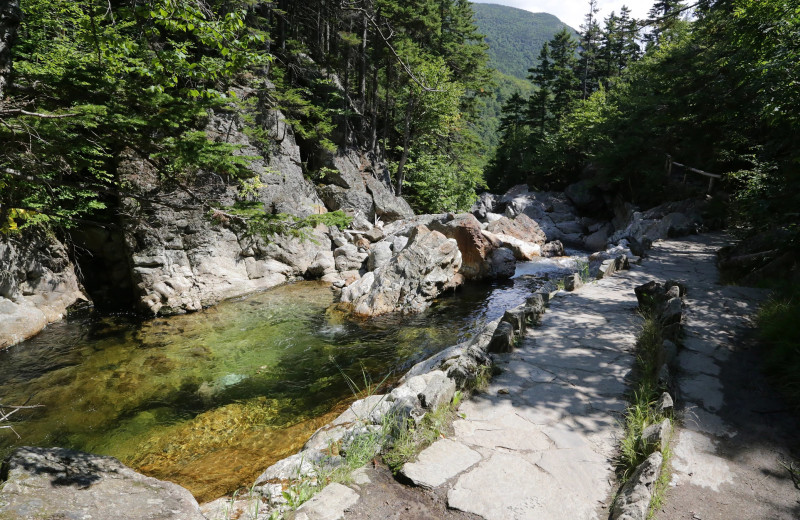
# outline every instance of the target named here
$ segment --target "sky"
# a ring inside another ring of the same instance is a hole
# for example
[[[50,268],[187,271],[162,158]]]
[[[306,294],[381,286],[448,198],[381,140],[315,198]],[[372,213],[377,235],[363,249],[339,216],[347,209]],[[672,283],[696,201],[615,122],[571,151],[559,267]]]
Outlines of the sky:
[[[552,14],[568,25],[577,30],[583,22],[588,9],[588,0],[471,0],[477,3],[494,3],[518,8],[533,12],[542,12]],[[618,15],[622,5],[627,5],[631,10],[633,18],[643,19],[653,4],[653,0],[598,0],[600,25],[602,26],[602,20],[614,10]]]

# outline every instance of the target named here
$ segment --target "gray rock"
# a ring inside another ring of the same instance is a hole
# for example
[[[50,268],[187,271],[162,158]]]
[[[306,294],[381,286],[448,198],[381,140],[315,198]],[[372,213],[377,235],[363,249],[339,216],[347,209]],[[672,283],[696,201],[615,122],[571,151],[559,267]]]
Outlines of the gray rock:
[[[520,306],[506,310],[500,322],[506,322],[512,324],[515,332],[519,337],[524,334],[528,320],[528,316],[529,312],[525,306]]]
[[[597,274],[597,278],[599,279],[613,275],[616,272],[620,270],[629,269],[629,262],[628,257],[624,255],[621,255],[614,258],[602,261]]]
[[[660,472],[663,461],[663,455],[659,452],[654,452],[639,466],[626,484],[622,488],[613,506],[611,520],[646,520],[656,481]]]
[[[546,257],[552,257],[563,256],[565,255],[564,248],[562,242],[558,240],[554,240],[545,244],[542,248],[541,256]]]
[[[335,266],[337,271],[344,271],[357,270],[361,269],[365,260],[369,257],[368,253],[361,253],[356,246],[348,243],[334,250],[333,254],[335,261]]]
[[[487,192],[479,194],[478,198],[471,208],[470,211],[475,217],[481,220],[485,220],[488,214],[494,212],[497,205],[498,196]]]
[[[556,222],[555,224],[559,231],[566,235],[574,235],[578,236],[583,233],[583,226],[579,222],[575,221],[566,221],[564,222]]]
[[[674,366],[677,359],[678,350],[677,345],[673,342],[665,338],[662,343],[662,349],[665,363],[670,366]]]
[[[269,484],[288,482],[317,474],[318,469],[335,466],[337,462],[334,458],[320,450],[305,450],[298,453],[280,460],[265,470],[255,481],[254,485],[257,487],[262,487]]]
[[[569,275],[564,278],[564,286],[565,290],[569,291],[573,291],[580,288],[584,285],[583,279],[582,279],[580,274],[574,273]]]
[[[408,203],[401,197],[395,196],[391,189],[381,182],[371,176],[367,176],[365,179],[367,190],[372,195],[375,207],[375,213],[382,219],[387,222],[391,222],[397,220],[410,218],[414,216],[414,212]]]
[[[674,297],[668,300],[663,310],[660,314],[660,321],[665,325],[669,325],[677,323],[680,323],[682,314],[682,300],[678,297]]]
[[[516,268],[516,259],[512,250],[505,247],[500,247],[493,250],[489,258],[489,277],[499,279],[511,278],[515,274]]]
[[[0,349],[20,342],[36,334],[49,323],[59,320],[66,314],[67,308],[77,302],[89,299],[84,294],[65,246],[53,237],[39,231],[27,230],[18,233],[0,237],[0,315]]]
[[[375,209],[372,197],[365,191],[344,188],[338,185],[331,184],[319,188],[318,192],[327,209],[331,211],[341,210],[345,211],[360,212],[371,220],[375,215]]]
[[[648,451],[653,448],[662,452],[665,451],[669,443],[671,428],[671,423],[669,419],[664,419],[662,422],[650,425],[645,428],[642,433],[642,443]]]
[[[373,316],[397,311],[406,312],[418,312],[428,307],[432,299],[447,289],[459,285],[462,281],[456,276],[461,264],[461,255],[455,240],[449,240],[443,235],[424,226],[418,226],[411,234],[408,245],[386,265],[369,274],[375,275],[370,279],[366,276],[342,290],[341,302],[351,309],[354,314],[364,316]]]
[[[345,511],[353,507],[359,501],[359,495],[351,489],[343,485],[336,483],[332,483],[327,485],[324,489],[302,505],[294,512],[288,514],[287,520],[339,520],[344,518]]]
[[[384,238],[384,233],[382,228],[376,226],[363,234],[363,237],[370,241],[372,243],[378,242]]]
[[[430,489],[438,487],[451,478],[468,469],[481,460],[480,454],[460,443],[447,439],[442,439],[437,441],[420,453],[416,461],[405,464],[401,469],[401,474],[418,486]]]
[[[584,240],[584,244],[587,249],[591,251],[598,251],[605,250],[606,248],[609,236],[609,232],[608,228],[604,226],[586,237]]]
[[[375,244],[370,248],[368,257],[367,268],[369,271],[373,271],[389,263],[392,257],[392,247],[390,243],[385,241],[382,241]]]
[[[503,321],[502,320],[495,330],[487,349],[488,352],[505,353],[512,352],[516,339],[516,337],[513,324]]]
[[[564,193],[575,206],[584,211],[597,211],[603,208],[604,202],[599,190],[595,187],[593,183],[587,180],[583,180],[565,187]]]
[[[408,237],[404,236],[396,236],[392,238],[392,248],[394,253],[398,253],[403,250],[406,246],[408,242]]]
[[[665,362],[660,368],[658,374],[658,383],[660,387],[665,388],[673,388],[673,382],[672,378],[671,373],[667,364]]]
[[[657,405],[658,410],[663,413],[669,413],[673,410],[674,406],[673,400],[671,396],[668,392],[663,392],[661,396]]]
[[[443,372],[439,371],[435,371],[425,376],[426,380],[426,385],[423,391],[417,395],[422,407],[428,409],[434,409],[440,406],[449,404],[455,394],[456,389],[455,382],[451,379]]]
[[[551,282],[546,282],[534,292],[535,294],[540,296],[545,303],[549,302],[549,301],[555,297],[559,290],[555,284]]]
[[[125,466],[115,458],[84,453],[58,448],[34,448],[24,447],[14,451],[5,463],[7,474],[0,490],[0,517],[9,520],[26,520],[34,518],[111,518],[123,520],[169,519],[182,520],[204,520],[197,503],[189,491],[175,484],[142,475]]]

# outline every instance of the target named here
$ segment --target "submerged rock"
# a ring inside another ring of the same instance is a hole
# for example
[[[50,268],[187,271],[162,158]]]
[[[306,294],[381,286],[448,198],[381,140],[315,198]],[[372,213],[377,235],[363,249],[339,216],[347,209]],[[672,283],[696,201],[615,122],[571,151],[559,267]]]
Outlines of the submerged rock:
[[[183,520],[205,520],[196,501],[189,491],[175,484],[142,475],[127,467],[113,457],[96,455],[58,448],[37,448],[23,447],[15,451],[4,463],[5,480],[0,487],[0,518],[11,520],[38,518],[112,518],[122,520],[168,519]]]
[[[389,263],[373,272],[368,273],[362,278],[342,290],[341,302],[351,309],[354,314],[361,316],[373,316],[393,312],[419,312],[428,307],[431,301],[443,291],[456,286],[460,283],[457,273],[461,266],[462,258],[455,240],[448,239],[440,233],[421,225],[414,229],[405,248],[391,259]]]

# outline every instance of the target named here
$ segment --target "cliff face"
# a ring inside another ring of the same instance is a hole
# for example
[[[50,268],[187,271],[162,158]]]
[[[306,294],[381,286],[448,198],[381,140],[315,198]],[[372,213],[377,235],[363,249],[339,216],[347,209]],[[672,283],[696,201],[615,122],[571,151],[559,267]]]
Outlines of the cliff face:
[[[197,310],[226,298],[264,289],[298,278],[336,278],[333,237],[341,234],[322,225],[312,230],[310,239],[276,236],[266,243],[259,237],[248,236],[221,221],[209,218],[208,202],[218,205],[232,205],[240,185],[212,173],[200,173],[189,183],[169,191],[164,190],[153,167],[132,151],[122,157],[117,172],[135,191],[137,198],[126,198],[123,203],[122,221],[137,309],[147,314],[171,314]],[[239,145],[242,156],[262,156],[248,166],[262,182],[256,197],[267,211],[301,217],[339,209],[355,214],[362,223],[374,222],[375,217],[391,220],[414,214],[406,202],[392,194],[379,165],[352,149],[328,154],[321,159],[328,169],[322,185],[315,186],[304,176],[300,149],[289,126],[279,111],[267,110],[257,116],[268,133],[269,145],[254,140],[245,132],[239,112],[223,112],[213,115],[206,130],[212,139]]]
[[[70,305],[86,298],[75,271],[75,267],[69,258],[66,247],[55,238],[41,231],[27,231],[22,233],[0,238],[0,333],[0,348],[7,347],[33,336],[48,324],[62,318]]]
[[[326,174],[316,186],[304,174],[301,152],[291,128],[278,110],[265,110],[256,115],[268,138],[257,141],[245,131],[241,112],[223,111],[212,115],[205,130],[212,139],[240,145],[240,155],[261,157],[248,166],[260,179],[257,197],[267,211],[301,217],[340,209],[356,217],[353,234],[318,226],[308,239],[275,236],[267,243],[259,237],[248,236],[223,221],[210,218],[209,208],[234,204],[240,185],[213,172],[202,172],[183,183],[166,188],[153,164],[132,150],[125,150],[117,160],[117,174],[125,186],[118,209],[118,226],[109,230],[91,228],[72,230],[70,240],[78,244],[76,268],[65,244],[41,231],[3,238],[0,244],[0,348],[24,340],[64,315],[66,308],[80,299],[94,298],[99,307],[135,310],[147,315],[163,315],[195,311],[224,299],[264,289],[296,279],[355,280],[367,271],[366,253],[370,242],[359,242],[360,234],[371,230],[377,220],[388,222],[414,214],[404,199],[393,196],[386,168],[378,161],[353,147],[312,157],[315,166],[326,166]],[[361,250],[348,262],[335,260],[350,249]]]

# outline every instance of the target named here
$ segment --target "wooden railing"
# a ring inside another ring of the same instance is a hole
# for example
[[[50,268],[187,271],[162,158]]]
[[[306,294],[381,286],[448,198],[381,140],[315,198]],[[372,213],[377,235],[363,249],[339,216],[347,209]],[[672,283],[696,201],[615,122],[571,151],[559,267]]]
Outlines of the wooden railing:
[[[666,165],[667,177],[671,176],[672,170],[672,166],[676,165],[684,169],[683,184],[686,183],[688,172],[693,172],[709,178],[709,185],[706,193],[711,193],[715,180],[721,178],[721,175],[711,173],[691,167],[673,160],[671,154],[666,154]]]

